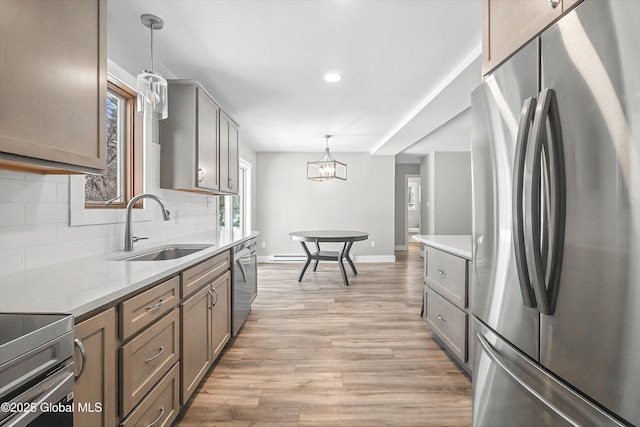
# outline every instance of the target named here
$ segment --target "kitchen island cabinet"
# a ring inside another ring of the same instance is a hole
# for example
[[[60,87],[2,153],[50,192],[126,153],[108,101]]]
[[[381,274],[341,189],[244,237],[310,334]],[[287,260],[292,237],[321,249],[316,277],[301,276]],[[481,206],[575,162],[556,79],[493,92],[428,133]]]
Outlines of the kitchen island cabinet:
[[[432,329],[435,337],[441,342],[456,361],[467,373],[471,373],[471,365],[469,359],[469,346],[472,341],[469,320],[472,313],[469,303],[470,299],[469,272],[471,257],[471,236],[465,235],[460,236],[450,235],[423,235],[413,237],[413,239],[425,244],[424,259],[424,271],[423,314],[426,322]]]
[[[75,325],[75,333],[76,347],[75,352],[76,380],[74,392],[75,396],[74,425],[81,426],[110,427],[116,425],[117,415],[117,368],[116,313],[115,308],[111,308],[84,321]],[[100,409],[95,405],[101,405]]]
[[[43,1],[4,0],[0,4],[0,51],[3,55],[0,70],[0,161],[0,167],[46,173],[62,173],[72,171],[100,173],[106,168],[106,140],[107,50],[106,46],[107,16],[107,0],[77,0]]]

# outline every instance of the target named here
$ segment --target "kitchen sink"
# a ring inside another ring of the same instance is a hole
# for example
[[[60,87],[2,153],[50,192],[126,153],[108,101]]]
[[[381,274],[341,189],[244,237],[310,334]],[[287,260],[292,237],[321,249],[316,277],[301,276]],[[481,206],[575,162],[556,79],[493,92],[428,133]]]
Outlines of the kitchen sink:
[[[124,258],[120,258],[119,260],[126,261],[160,261],[177,259],[197,252],[212,246],[213,245],[195,244],[188,245],[186,244],[179,245],[168,245],[161,247],[136,255]]]

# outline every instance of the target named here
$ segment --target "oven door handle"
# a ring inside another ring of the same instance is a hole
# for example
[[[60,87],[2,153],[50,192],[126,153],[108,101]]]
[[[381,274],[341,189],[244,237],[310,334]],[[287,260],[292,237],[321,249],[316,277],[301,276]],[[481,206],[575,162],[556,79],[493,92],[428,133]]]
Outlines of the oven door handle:
[[[9,405],[21,405],[30,409],[24,412],[17,412],[13,413],[3,420],[0,420],[3,427],[14,427],[26,425],[44,413],[43,409],[46,410],[44,403],[54,404],[59,402],[73,391],[74,383],[74,366],[72,362],[63,368],[63,369],[48,377],[12,400]]]

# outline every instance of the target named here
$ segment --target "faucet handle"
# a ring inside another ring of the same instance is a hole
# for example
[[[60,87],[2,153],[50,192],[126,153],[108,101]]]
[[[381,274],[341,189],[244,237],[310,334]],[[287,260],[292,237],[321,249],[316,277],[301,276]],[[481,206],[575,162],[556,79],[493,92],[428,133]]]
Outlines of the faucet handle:
[[[137,237],[135,236],[132,238],[134,243],[139,241],[142,240],[148,240],[148,237]]]

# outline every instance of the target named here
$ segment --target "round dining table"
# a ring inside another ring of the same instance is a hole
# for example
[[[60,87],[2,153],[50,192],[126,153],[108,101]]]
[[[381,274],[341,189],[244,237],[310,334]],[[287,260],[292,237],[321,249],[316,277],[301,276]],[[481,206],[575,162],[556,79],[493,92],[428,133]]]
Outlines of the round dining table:
[[[290,239],[300,242],[307,257],[306,263],[302,269],[299,277],[298,282],[302,281],[304,275],[312,260],[316,262],[312,271],[316,271],[319,261],[337,261],[342,276],[344,285],[349,286],[348,278],[342,260],[346,259],[349,264],[354,275],[357,275],[357,271],[353,262],[350,256],[350,252],[353,242],[367,240],[369,235],[368,232],[339,230],[316,230],[314,231],[298,231],[289,233]],[[321,251],[320,246],[322,242],[343,243],[342,251]],[[305,242],[314,242],[316,247],[316,252],[311,252]]]

